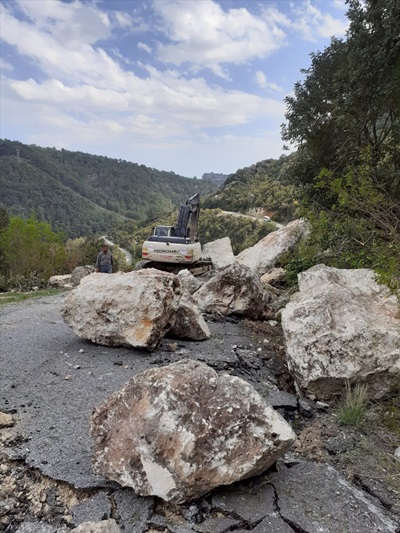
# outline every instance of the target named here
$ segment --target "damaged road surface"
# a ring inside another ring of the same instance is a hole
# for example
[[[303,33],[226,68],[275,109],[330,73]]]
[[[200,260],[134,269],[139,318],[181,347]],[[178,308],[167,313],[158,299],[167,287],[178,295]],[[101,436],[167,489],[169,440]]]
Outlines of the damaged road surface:
[[[92,445],[89,423],[92,410],[135,375],[146,369],[188,359],[203,361],[219,372],[227,372],[246,380],[289,420],[300,417],[300,404],[294,395],[278,389],[278,375],[284,371],[282,360],[274,357],[269,340],[256,334],[246,323],[234,320],[208,321],[212,337],[201,343],[164,340],[161,346],[150,354],[140,350],[99,346],[78,338],[65,324],[60,313],[64,295],[59,295],[5,306],[0,311],[1,352],[0,367],[0,454],[0,531],[11,533],[67,533],[85,522],[98,522],[113,518],[121,531],[128,533],[224,533],[228,532],[279,533],[394,533],[400,531],[395,519],[375,500],[351,485],[329,465],[304,461],[289,454],[263,475],[226,487],[221,487],[190,503],[181,506],[166,503],[157,498],[136,496],[132,491],[93,473],[91,457]]]

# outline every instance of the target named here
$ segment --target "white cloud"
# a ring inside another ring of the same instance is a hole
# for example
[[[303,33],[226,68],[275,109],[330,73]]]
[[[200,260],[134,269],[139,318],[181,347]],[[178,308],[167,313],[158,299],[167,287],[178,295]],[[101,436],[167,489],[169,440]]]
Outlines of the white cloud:
[[[262,88],[273,92],[284,92],[284,89],[276,84],[272,82],[268,82],[267,77],[263,71],[259,70],[258,70],[255,75],[255,80],[258,85]]]
[[[333,6],[337,9],[341,10],[342,11],[346,11],[348,7],[346,4],[345,0],[333,0]]]
[[[12,71],[14,70],[14,66],[10,63],[6,61],[2,58],[0,56],[0,71]]]
[[[279,124],[283,121],[285,106],[281,99],[252,94],[246,89],[227,90],[224,81],[234,81],[237,73],[230,67],[246,63],[247,74],[253,71],[252,60],[265,60],[275,51],[288,44],[286,32],[301,31],[308,39],[333,30],[337,20],[323,14],[309,2],[295,2],[296,20],[268,4],[254,15],[248,7],[225,10],[214,0],[156,0],[146,14],[156,16],[157,26],[141,16],[142,3],[133,2],[129,13],[111,10],[102,12],[97,2],[70,1],[16,0],[2,7],[2,38],[13,52],[2,61],[2,121],[12,131],[20,129],[25,138],[21,141],[81,150],[93,147],[93,152],[139,161],[154,167],[157,153],[172,164],[169,168],[181,172],[190,165],[190,157],[197,158],[198,168],[205,160],[211,169],[224,171],[222,161],[240,166],[245,152],[250,164],[260,159],[280,154]],[[283,91],[273,80],[267,67],[258,62],[253,81],[272,96]],[[207,82],[205,68],[214,73],[218,80],[212,85]],[[137,49],[147,52],[146,64],[137,61]],[[30,64],[29,75],[17,69],[20,64]],[[261,123],[266,124],[273,133],[258,131]],[[255,131],[254,135],[241,133],[241,126]],[[141,36],[137,33],[150,27],[153,33]],[[130,37],[122,43],[113,40],[117,36]],[[153,62],[155,57],[165,65]],[[15,57],[15,75],[12,69]]]
[[[215,68],[222,63],[234,63],[239,64],[255,58],[263,58],[270,54],[281,46],[285,39],[285,33],[279,28],[276,18],[265,16],[261,18],[253,15],[245,8],[231,9],[225,12],[218,3],[211,0],[156,0],[153,5],[159,18],[159,28],[169,40],[168,44],[159,43],[157,55],[161,61],[177,65],[187,63],[210,68],[219,76],[222,72]]]
[[[316,41],[318,37],[329,38],[333,36],[338,37],[344,35],[348,25],[348,21],[343,19],[343,17],[335,18],[330,14],[324,11],[324,13],[309,0],[305,2],[299,3],[295,6],[292,26],[294,30],[300,33],[305,40],[312,41]]]
[[[107,89],[86,84],[75,85],[71,87],[56,79],[50,79],[40,83],[32,79],[24,80],[3,80],[10,98],[61,108],[67,113],[73,110],[82,114],[88,123],[95,116],[111,119],[114,113],[123,113],[135,123],[138,114],[169,125],[164,131],[167,137],[171,129],[181,132],[187,132],[200,129],[239,125],[264,116],[274,118],[284,113],[281,102],[238,91],[225,91],[218,87],[209,87],[202,77],[189,80],[180,78],[176,71],[161,72],[154,68],[148,67],[149,77],[142,81],[128,73],[125,83],[126,90]],[[123,118],[121,123],[128,119]]]
[[[71,3],[48,1],[26,0],[17,0],[17,2],[26,15],[30,18],[36,29],[50,34],[55,41],[67,47],[75,47],[78,43],[85,44],[92,44],[111,35],[111,23],[107,14],[97,9],[94,5],[87,4],[76,0]]]
[[[143,49],[145,51],[149,54],[153,53],[152,52],[152,48],[148,45],[146,43],[140,42],[139,42],[137,46],[139,49]]]

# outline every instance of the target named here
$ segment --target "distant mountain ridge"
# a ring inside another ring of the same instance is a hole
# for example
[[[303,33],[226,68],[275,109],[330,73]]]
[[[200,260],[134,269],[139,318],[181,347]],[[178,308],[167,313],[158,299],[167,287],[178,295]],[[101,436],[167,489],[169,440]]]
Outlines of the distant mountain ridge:
[[[0,139],[0,204],[4,205],[10,213],[24,218],[34,215],[40,220],[47,220],[55,231],[63,230],[71,237],[105,232],[109,227],[128,219],[138,222],[150,217],[173,210],[196,192],[206,195],[216,190],[216,185],[209,181],[197,180],[118,159],[52,148],[42,148],[35,145],[26,145],[17,141]]]
[[[230,175],[228,174],[209,172],[211,173],[204,173],[202,176],[202,180],[205,180],[210,181],[214,183],[218,186],[222,186]]]

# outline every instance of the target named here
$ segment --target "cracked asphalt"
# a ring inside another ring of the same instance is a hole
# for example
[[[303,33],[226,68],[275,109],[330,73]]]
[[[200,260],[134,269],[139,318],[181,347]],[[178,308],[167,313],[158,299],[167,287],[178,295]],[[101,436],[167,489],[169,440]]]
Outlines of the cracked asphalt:
[[[14,428],[0,429],[0,474],[4,472],[4,486],[21,487],[19,512],[10,513],[12,494],[0,490],[0,530],[9,533],[20,531],[40,533],[65,532],[83,522],[114,518],[125,533],[224,533],[228,532],[279,533],[399,533],[400,527],[378,502],[348,483],[331,466],[286,457],[261,476],[227,487],[221,487],[200,499],[183,506],[173,506],[155,498],[140,498],[128,489],[93,474],[91,462],[91,440],[89,422],[92,409],[121,387],[134,375],[147,368],[189,358],[202,360],[217,370],[231,373],[247,380],[262,394],[269,392],[269,401],[289,416],[299,416],[297,397],[276,389],[281,362],[275,362],[268,352],[268,342],[241,321],[209,321],[212,338],[202,343],[177,341],[176,351],[169,351],[170,340],[165,339],[157,350],[151,354],[130,348],[113,348],[95,345],[79,338],[65,324],[60,313],[64,296],[59,295],[3,306],[0,310],[1,357],[0,362],[0,411],[11,414],[15,421]],[[37,510],[30,503],[28,491],[34,491],[35,483],[41,490]]]

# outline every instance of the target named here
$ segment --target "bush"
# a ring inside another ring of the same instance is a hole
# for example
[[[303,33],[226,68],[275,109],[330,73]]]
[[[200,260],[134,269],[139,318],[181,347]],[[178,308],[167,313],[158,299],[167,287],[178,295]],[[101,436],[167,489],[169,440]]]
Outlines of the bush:
[[[39,221],[35,218],[24,220],[18,217],[11,217],[8,225],[0,232],[0,249],[2,254],[0,268],[0,272],[7,280],[8,285],[25,287],[26,286],[40,286],[47,283],[49,277],[60,270],[66,259],[64,244],[65,235],[61,233],[54,233],[48,223]]]

